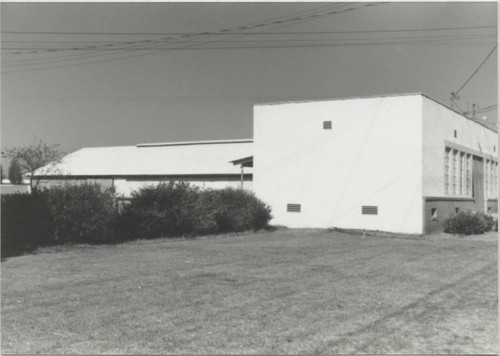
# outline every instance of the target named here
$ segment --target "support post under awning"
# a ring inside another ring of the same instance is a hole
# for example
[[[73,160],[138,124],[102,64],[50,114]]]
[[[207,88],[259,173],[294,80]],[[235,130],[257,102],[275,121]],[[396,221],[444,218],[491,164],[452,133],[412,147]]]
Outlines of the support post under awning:
[[[243,184],[244,186],[244,166],[243,164],[239,167],[241,167],[241,187],[239,188],[243,189],[244,188]]]

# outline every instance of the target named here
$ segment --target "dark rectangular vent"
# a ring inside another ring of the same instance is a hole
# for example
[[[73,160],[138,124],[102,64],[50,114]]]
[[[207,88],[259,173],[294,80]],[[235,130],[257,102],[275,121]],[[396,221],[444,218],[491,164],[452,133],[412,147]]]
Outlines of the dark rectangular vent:
[[[290,212],[301,212],[301,205],[299,204],[287,204],[287,211]]]
[[[323,129],[332,129],[332,122],[330,121],[323,121]]]
[[[378,215],[378,206],[362,206],[362,214],[373,215]]]

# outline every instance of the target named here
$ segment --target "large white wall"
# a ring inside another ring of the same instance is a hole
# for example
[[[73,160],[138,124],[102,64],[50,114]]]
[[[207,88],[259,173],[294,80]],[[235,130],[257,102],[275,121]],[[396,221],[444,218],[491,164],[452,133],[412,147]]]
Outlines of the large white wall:
[[[378,230],[409,233],[422,233],[422,181],[421,162],[422,158],[421,141],[422,133],[421,120],[422,97],[418,95],[280,104],[258,105],[254,107],[254,160],[253,187],[256,195],[270,205],[274,217],[272,223],[292,227],[333,227]],[[378,215],[361,215],[361,205],[378,205]],[[287,203],[301,203],[302,212],[298,213],[287,212]],[[323,130],[323,121],[332,121],[332,130]]]
[[[471,151],[467,151],[482,156],[491,156],[498,160],[498,136],[495,132],[459,114],[428,98],[424,97],[423,100],[423,195],[427,197],[441,197],[445,196],[444,187],[444,163],[445,141],[448,141],[464,147]],[[457,138],[454,137],[454,130],[457,130]]]

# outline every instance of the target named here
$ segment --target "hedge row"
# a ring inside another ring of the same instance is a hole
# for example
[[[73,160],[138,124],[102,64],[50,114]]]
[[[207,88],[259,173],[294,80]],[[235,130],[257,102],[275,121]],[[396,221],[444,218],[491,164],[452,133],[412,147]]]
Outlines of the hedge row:
[[[97,185],[59,186],[41,191],[36,194],[18,194],[2,196],[2,256],[9,256],[41,246],[70,243],[111,243],[142,238],[171,237],[261,229],[265,227],[271,218],[269,207],[250,193],[242,190],[229,189],[215,190],[203,190],[182,182],[171,182],[152,187],[144,188],[134,193],[129,203],[120,208],[117,203],[113,189],[104,189]]]

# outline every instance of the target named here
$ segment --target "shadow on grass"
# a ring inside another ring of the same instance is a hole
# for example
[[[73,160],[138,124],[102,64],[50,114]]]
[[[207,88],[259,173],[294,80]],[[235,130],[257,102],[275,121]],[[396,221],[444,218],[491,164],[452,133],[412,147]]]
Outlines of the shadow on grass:
[[[164,236],[145,238],[131,238],[108,241],[104,241],[84,243],[85,242],[77,243],[71,242],[67,243],[36,246],[18,246],[14,247],[2,246],[1,251],[1,262],[5,261],[9,258],[33,254],[55,253],[67,251],[82,246],[92,246],[96,247],[101,246],[113,246],[136,241],[144,241],[164,239],[173,240],[194,240],[218,237],[228,237],[244,235],[248,235],[261,232],[272,232],[286,228],[282,226],[268,226],[260,230],[250,230],[201,235]]]

